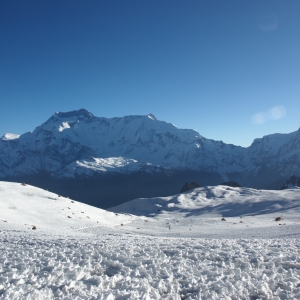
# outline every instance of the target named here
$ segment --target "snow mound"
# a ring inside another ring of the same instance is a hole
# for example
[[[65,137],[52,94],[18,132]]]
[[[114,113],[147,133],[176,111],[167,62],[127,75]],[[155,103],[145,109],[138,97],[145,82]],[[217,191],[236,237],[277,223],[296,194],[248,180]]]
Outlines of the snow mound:
[[[165,212],[175,212],[179,213],[183,216],[198,216],[205,217],[209,216],[220,217],[236,217],[254,215],[260,215],[285,212],[288,210],[296,210],[300,212],[300,189],[291,189],[282,191],[270,190],[259,190],[242,187],[233,187],[220,185],[214,186],[201,187],[185,193],[167,197],[147,198],[136,199],[125,203],[110,209],[111,210],[117,212],[131,213],[137,215],[146,215],[161,214]]]

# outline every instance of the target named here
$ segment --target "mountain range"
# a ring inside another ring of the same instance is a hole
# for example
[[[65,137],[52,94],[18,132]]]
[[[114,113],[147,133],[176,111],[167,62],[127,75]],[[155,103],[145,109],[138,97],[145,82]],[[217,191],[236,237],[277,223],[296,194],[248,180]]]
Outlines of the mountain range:
[[[56,113],[33,131],[20,135],[8,133],[0,139],[0,179],[10,181],[25,181],[32,184],[99,207],[105,208],[116,205],[135,198],[146,197],[165,196],[179,192],[184,182],[195,181],[202,185],[214,185],[228,180],[237,181],[240,185],[254,188],[277,189],[292,175],[300,175],[300,130],[287,134],[272,134],[257,139],[247,148],[205,138],[196,131],[188,129],[179,129],[173,124],[158,120],[151,114],[144,116],[129,116],[118,118],[107,118],[97,117],[84,109],[74,111]]]

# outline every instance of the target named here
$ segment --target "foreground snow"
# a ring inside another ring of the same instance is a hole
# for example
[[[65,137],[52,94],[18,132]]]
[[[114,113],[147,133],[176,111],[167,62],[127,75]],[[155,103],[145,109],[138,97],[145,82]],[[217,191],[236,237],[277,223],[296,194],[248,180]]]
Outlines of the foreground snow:
[[[264,240],[230,239],[225,240],[144,237],[132,235],[106,234],[95,237],[42,237],[38,235],[11,234],[2,232],[1,254],[1,296],[6,299],[146,299],[300,299],[300,244],[299,239]]]
[[[145,199],[128,203],[112,210],[126,212],[126,214],[107,212],[57,195],[40,189],[15,183],[0,182],[0,298],[7,299],[222,299],[300,299],[300,229],[299,222],[300,190],[274,191],[257,191],[249,189],[224,187],[225,186],[200,188],[188,193],[165,198]],[[281,222],[274,221],[277,216],[282,216]],[[143,203],[144,216],[138,203]],[[240,198],[239,212],[236,205]],[[130,215],[135,209],[137,216]],[[220,221],[225,216],[226,221]]]

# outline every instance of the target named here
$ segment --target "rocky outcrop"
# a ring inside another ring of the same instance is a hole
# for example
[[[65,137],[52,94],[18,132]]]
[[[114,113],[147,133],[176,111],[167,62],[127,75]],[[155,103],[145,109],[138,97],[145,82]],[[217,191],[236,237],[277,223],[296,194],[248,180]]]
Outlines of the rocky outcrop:
[[[186,182],[183,186],[180,192],[181,193],[182,193],[192,190],[196,188],[201,187],[198,183],[194,182],[190,183]]]
[[[220,184],[223,185],[233,187],[240,187],[242,186],[237,183],[238,182],[232,181],[226,181],[228,182],[224,182]]]
[[[280,189],[282,190],[284,189],[296,187],[300,187],[300,177],[293,175],[292,175]]]

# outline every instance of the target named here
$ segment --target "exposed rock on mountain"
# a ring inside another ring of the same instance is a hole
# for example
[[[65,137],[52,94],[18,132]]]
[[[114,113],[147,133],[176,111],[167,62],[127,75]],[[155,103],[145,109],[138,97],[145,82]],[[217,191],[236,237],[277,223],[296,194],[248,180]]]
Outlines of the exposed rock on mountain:
[[[182,188],[180,192],[181,193],[188,192],[186,191],[192,190],[196,188],[201,187],[198,183],[194,182],[190,183],[186,182]]]
[[[300,187],[300,177],[294,175],[290,177],[286,182],[280,189],[285,189],[295,187]]]
[[[227,181],[229,182],[225,182],[221,183],[221,185],[233,187],[241,187],[237,182],[233,181]]]

